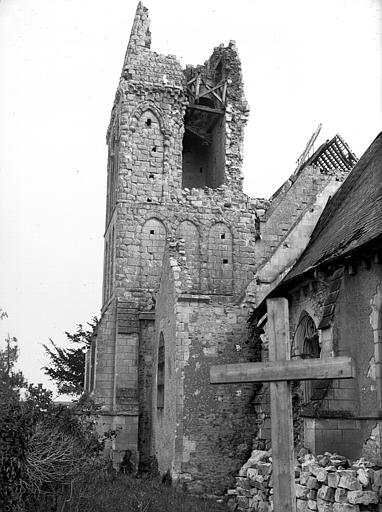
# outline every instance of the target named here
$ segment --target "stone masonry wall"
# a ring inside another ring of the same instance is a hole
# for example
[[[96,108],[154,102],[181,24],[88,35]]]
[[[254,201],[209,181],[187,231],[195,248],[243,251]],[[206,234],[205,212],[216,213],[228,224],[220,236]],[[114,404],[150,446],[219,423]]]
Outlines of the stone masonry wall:
[[[304,384],[294,385],[296,401],[295,416],[296,444],[303,444],[316,453],[336,450],[351,458],[366,456],[373,462],[379,463],[381,459],[381,448],[379,442],[374,442],[371,438],[379,438],[379,422],[381,406],[380,395],[381,382],[378,368],[380,359],[381,319],[381,294],[379,290],[382,276],[381,265],[367,260],[361,261],[342,270],[337,297],[331,305],[332,317],[331,325],[319,332],[322,358],[338,355],[351,355],[356,362],[356,379],[338,380],[334,379],[315,383],[315,391],[311,398],[308,406],[304,405]],[[331,293],[334,274],[332,269],[329,273],[319,272],[316,277],[301,282],[289,294],[291,357],[301,357],[302,347],[296,334],[303,316],[309,314],[318,329]],[[270,440],[270,414],[268,386],[262,385],[253,401],[257,415],[258,429],[255,446],[259,448],[268,447]],[[253,341],[262,347],[262,360],[267,360],[267,339],[265,334]]]
[[[156,313],[156,348],[162,332],[165,343],[165,365],[164,408],[160,410],[156,407],[156,385],[153,386],[153,424],[155,452],[161,472],[171,471],[174,480],[181,482],[194,492],[222,492],[232,481],[232,476],[246,456],[252,441],[254,418],[248,405],[253,391],[252,385],[214,387],[208,385],[210,365],[228,362],[245,361],[249,355],[245,343],[246,330],[245,318],[240,306],[233,305],[229,297],[222,296],[214,298],[210,295],[193,293],[191,276],[187,264],[187,256],[184,250],[184,241],[170,243],[169,251],[165,257],[160,289],[157,296]],[[158,362],[157,347],[154,353],[154,367]]]
[[[156,370],[152,385],[152,413],[154,452],[158,462],[159,470],[163,473],[170,471],[175,480],[179,471],[179,466],[177,458],[178,442],[177,436],[183,401],[182,376],[181,371],[183,356],[182,352],[178,344],[178,340],[181,335],[177,321],[178,314],[177,309],[177,301],[182,289],[190,290],[192,285],[190,275],[187,268],[185,268],[184,241],[169,239],[169,249],[166,253],[163,266],[161,283],[157,298],[157,303],[155,315],[156,330],[153,357],[155,371],[158,367],[158,349],[161,336],[164,342],[164,404],[158,404],[158,374]]]
[[[271,202],[270,206],[261,220],[262,245],[260,243],[257,257],[259,266],[270,257],[278,246],[286,237],[287,233],[291,231],[300,218],[311,206],[315,202],[316,198],[330,182],[334,184],[332,195],[340,185],[345,177],[340,170],[335,176],[329,176],[315,166],[306,166],[299,173],[285,191],[281,191]]]
[[[186,482],[189,489],[194,492],[221,492],[230,485],[234,473],[248,454],[255,434],[256,416],[251,404],[254,388],[253,384],[235,385],[209,385],[209,368],[213,365],[241,362],[246,362],[252,358],[245,341],[247,339],[245,311],[239,306],[220,299],[206,300],[202,297],[183,297],[178,303],[179,321],[179,329],[182,333],[179,347],[183,353],[181,370],[183,377],[183,410],[180,419],[182,441],[182,459],[180,479]]]
[[[149,467],[151,454],[153,453],[152,438],[151,434],[152,430],[152,393],[153,395],[152,385],[156,369],[154,366],[154,354],[155,328],[155,312],[149,312],[140,314],[140,337],[139,344],[138,377],[139,421],[138,444],[138,448],[140,456],[139,462],[141,471],[145,471]]]

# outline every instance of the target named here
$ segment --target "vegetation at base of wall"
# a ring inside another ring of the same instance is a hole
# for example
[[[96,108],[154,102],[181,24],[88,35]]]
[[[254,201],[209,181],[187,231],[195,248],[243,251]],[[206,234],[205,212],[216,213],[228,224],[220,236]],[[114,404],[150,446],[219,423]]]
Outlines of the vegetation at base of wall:
[[[0,378],[0,398],[2,405],[0,409],[0,511],[5,512],[31,512],[35,510],[57,510],[51,506],[61,495],[68,496],[74,486],[80,486],[88,473],[105,466],[105,462],[100,455],[103,448],[103,440],[94,432],[94,420],[84,412],[85,407],[83,403],[71,408],[58,406],[51,401],[51,393],[43,390],[41,386],[29,385],[25,391],[25,397],[21,400],[17,390],[11,387],[5,379]],[[39,508],[42,501],[49,504],[49,508]]]
[[[213,499],[194,497],[162,483],[160,479],[138,479],[125,474],[111,475],[104,472],[92,476],[87,485],[82,486],[80,499],[74,500],[72,508],[64,508],[64,512],[79,510],[83,512],[228,512],[227,507]]]
[[[4,348],[0,347],[0,512],[31,512],[35,510],[57,510],[51,506],[64,491],[65,499],[74,487],[80,487],[89,471],[94,471],[105,466],[105,461],[100,455],[104,446],[104,439],[95,433],[94,416],[96,412],[91,401],[85,396],[71,407],[65,407],[55,404],[52,400],[52,392],[43,389],[41,385],[36,386],[27,383],[21,371],[15,369],[19,353],[17,339],[8,335]],[[42,509],[38,508],[42,500],[49,505]],[[0,308],[0,319],[5,316]]]
[[[51,393],[40,386],[28,385],[21,372],[14,369],[18,356],[17,338],[7,336],[5,347],[0,349],[0,512],[137,512],[225,512],[225,506],[214,501],[193,497],[164,484],[159,478],[147,479],[138,479],[126,474],[117,474],[102,454],[105,438],[111,439],[116,433],[109,431],[101,437],[95,433],[95,418],[98,412],[91,400],[84,394],[78,402],[70,407],[54,404]],[[82,339],[84,330],[80,326],[76,334]]]

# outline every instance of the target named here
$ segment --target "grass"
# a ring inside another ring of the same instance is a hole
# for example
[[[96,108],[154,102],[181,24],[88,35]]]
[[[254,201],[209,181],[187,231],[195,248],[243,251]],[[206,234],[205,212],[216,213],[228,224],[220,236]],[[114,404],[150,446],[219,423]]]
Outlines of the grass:
[[[120,474],[113,480],[107,479],[103,479],[98,482],[94,481],[90,490],[93,492],[86,492],[86,496],[83,496],[79,509],[83,512],[201,512],[227,512],[227,507],[223,504],[218,503],[214,500],[195,497],[187,494],[169,486],[163,485],[160,480],[146,480],[133,478],[127,475]]]

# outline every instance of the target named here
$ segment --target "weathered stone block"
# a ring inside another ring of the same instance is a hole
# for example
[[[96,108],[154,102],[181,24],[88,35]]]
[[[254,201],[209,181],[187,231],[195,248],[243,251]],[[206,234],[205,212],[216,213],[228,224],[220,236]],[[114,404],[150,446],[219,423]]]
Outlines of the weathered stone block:
[[[236,477],[236,482],[238,487],[240,487],[244,489],[250,489],[250,482],[249,478],[240,477]]]
[[[330,462],[330,457],[328,455],[325,455],[318,457],[318,462],[321,467],[326,467]]]
[[[336,472],[332,472],[334,473],[328,473],[328,479],[327,484],[328,486],[333,488],[337,488],[340,480],[340,475]]]
[[[349,491],[348,494],[348,501],[352,504],[360,504],[367,505],[372,503],[373,504],[377,504],[379,499],[378,494],[377,492],[369,491]]]
[[[247,478],[252,479],[259,474],[257,469],[255,468],[247,468],[246,470],[246,474]],[[245,475],[241,475],[239,476],[243,476]]]
[[[239,471],[239,477],[245,477],[247,476],[247,472],[249,468],[245,466],[243,466]]]
[[[338,472],[341,477],[344,476],[351,476],[356,477],[357,475],[357,471],[353,469],[341,469],[343,470],[338,470]]]
[[[309,494],[309,490],[307,487],[300,484],[295,484],[296,496],[298,498],[303,499],[307,499],[307,495]]]
[[[334,499],[334,493],[335,495],[334,489],[325,485],[324,485],[318,490],[317,495],[317,499],[321,499],[327,501],[333,501]]]
[[[237,487],[236,489],[237,493],[238,496],[251,497],[251,490],[249,489],[245,489],[241,487]]]
[[[316,500],[317,498],[317,490],[315,490],[311,489],[309,492],[308,496],[307,496],[309,500]]]
[[[310,476],[310,473],[306,471],[302,471],[300,474],[300,484],[305,485],[306,485],[307,481]]]
[[[310,463],[308,467],[309,472],[314,476],[317,477],[318,472],[322,469],[316,462],[312,462],[314,463]]]
[[[311,476],[307,479],[306,485],[308,488],[309,489],[319,489],[320,485],[315,477]]]
[[[310,510],[314,510],[315,512],[318,508],[317,509],[317,504],[316,500],[309,499],[307,503],[308,503],[308,509]]]
[[[341,488],[337,488],[335,491],[335,496],[334,498],[336,502],[341,503],[345,502],[347,501],[347,497],[348,491],[345,489]]]
[[[359,512],[359,510],[360,510],[358,505],[354,505],[347,503],[334,503],[333,508],[333,512]]]
[[[325,469],[321,468],[321,469],[317,471],[316,477],[318,481],[326,484],[328,479],[328,473]]]
[[[354,476],[344,474],[340,479],[338,486],[339,487],[351,490],[361,490],[362,488],[361,484],[358,479]]]
[[[318,512],[333,512],[333,504],[327,501],[317,498],[317,508]]]
[[[363,487],[367,487],[369,485],[370,481],[369,477],[368,470],[363,468],[361,468],[357,470],[357,477]]]
[[[308,510],[308,503],[306,500],[296,499],[296,508],[297,512],[307,512]]]

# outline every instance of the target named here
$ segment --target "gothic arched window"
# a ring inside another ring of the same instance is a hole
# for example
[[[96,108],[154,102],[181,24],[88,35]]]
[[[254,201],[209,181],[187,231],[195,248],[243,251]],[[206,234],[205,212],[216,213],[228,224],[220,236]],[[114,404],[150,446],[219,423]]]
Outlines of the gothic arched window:
[[[321,350],[319,342],[318,330],[311,316],[307,313],[303,311],[295,334],[295,338],[297,353],[302,359],[308,359],[319,358]],[[304,381],[304,401],[308,401],[311,399],[314,388],[314,381]],[[309,363],[307,360],[307,366]]]
[[[162,331],[160,334],[158,350],[157,376],[157,408],[162,411],[164,407],[164,397],[165,375],[165,352],[164,337]]]

